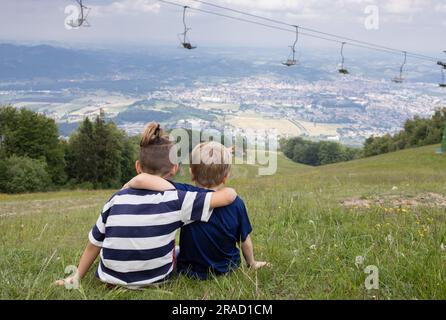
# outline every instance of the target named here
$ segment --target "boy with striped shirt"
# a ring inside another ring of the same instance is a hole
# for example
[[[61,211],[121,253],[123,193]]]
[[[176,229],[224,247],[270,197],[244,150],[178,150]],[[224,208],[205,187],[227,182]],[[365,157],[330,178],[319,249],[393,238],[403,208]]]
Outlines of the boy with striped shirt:
[[[173,144],[163,132],[158,125],[151,123],[146,129],[140,144],[140,159],[135,163],[138,174],[143,173],[150,177],[149,190],[142,190],[126,188],[116,193],[105,205],[95,225],[89,233],[89,241],[80,260],[77,272],[74,276],[55,282],[60,285],[74,282],[83,278],[99,254],[100,260],[96,275],[104,282],[111,285],[119,285],[131,288],[139,288],[168,279],[174,268],[175,254],[175,238],[177,230],[186,223],[194,221],[208,222],[213,208],[225,206],[233,202],[237,195],[233,189],[226,188],[216,193],[194,192],[176,190],[166,179],[176,174],[178,166],[172,163],[169,157]]]

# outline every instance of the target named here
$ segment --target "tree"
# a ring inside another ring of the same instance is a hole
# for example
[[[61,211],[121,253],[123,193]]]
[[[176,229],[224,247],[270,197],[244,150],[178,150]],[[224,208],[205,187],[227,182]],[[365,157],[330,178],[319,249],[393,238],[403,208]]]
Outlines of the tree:
[[[27,157],[19,157],[15,155],[5,159],[0,162],[0,192],[11,193],[19,193],[28,192],[47,191],[51,184],[51,178],[47,171],[47,163],[42,159],[38,160]]]
[[[123,141],[122,155],[121,160],[121,185],[127,182],[134,177],[136,173],[135,168],[135,163],[138,158],[137,147],[139,144],[139,137],[126,137]]]
[[[76,132],[70,137],[67,148],[67,172],[73,183],[90,183],[96,188],[115,188],[120,186],[132,178],[135,174],[134,165],[136,158],[136,146],[133,139],[130,138],[112,122],[106,122],[102,113],[92,123],[87,117],[83,122]]]
[[[344,151],[341,145],[337,143],[327,142],[324,141],[319,143],[319,159],[320,165],[322,165],[334,163],[344,161],[344,156],[343,158]]]
[[[94,127],[90,120],[86,118],[75,133],[70,138],[67,147],[66,161],[67,163],[67,175],[77,183],[88,182],[97,183],[97,164],[94,133]]]
[[[54,120],[29,110],[23,109],[19,110],[10,106],[0,107],[0,132],[1,146],[0,157],[7,158],[14,155],[26,157],[33,159],[44,159],[47,164],[47,169],[51,177],[53,182],[60,185],[64,183],[66,179],[64,169],[65,165],[64,158],[64,150],[59,139],[58,130],[57,126]]]
[[[429,119],[424,119],[416,116],[412,119],[406,121],[404,125],[404,129],[393,135],[387,135],[380,137],[371,137],[366,140],[364,146],[364,156],[368,157],[413,147],[418,147],[440,143],[442,139],[442,135],[446,122],[446,108],[441,108],[443,109],[436,110],[433,116]]]
[[[105,123],[104,118],[100,116],[96,118],[95,125],[95,137],[94,135],[96,153],[97,167],[97,182],[103,187],[115,187],[120,185],[122,177],[121,168],[124,135],[116,126],[113,122]]]
[[[344,161],[348,161],[359,158],[361,155],[361,149],[349,148],[344,146],[336,142],[325,141],[317,142],[307,141],[299,137],[289,139],[282,139],[280,142],[282,150],[287,157],[295,162],[315,166],[324,165]]]

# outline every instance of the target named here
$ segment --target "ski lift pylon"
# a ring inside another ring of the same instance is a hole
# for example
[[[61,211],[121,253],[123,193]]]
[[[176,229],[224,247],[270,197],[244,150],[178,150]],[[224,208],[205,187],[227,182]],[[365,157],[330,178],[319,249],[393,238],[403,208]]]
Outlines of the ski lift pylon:
[[[405,51],[403,51],[404,59],[402,64],[400,68],[400,71],[399,76],[394,77],[392,80],[395,83],[403,83],[404,81],[403,73],[404,71],[404,66],[406,65],[407,59],[407,52]]]
[[[442,79],[440,85],[439,83],[439,87],[444,88],[446,88],[445,76],[445,72],[444,71],[446,68],[442,68],[441,71],[442,75]]]
[[[296,46],[298,42],[299,38],[299,26],[294,26],[296,30],[296,37],[294,42],[292,46],[290,46],[291,50],[291,54],[290,55],[286,61],[282,62],[282,64],[288,67],[294,66],[298,63],[296,59]]]
[[[181,46],[185,49],[191,50],[196,48],[196,46],[193,46],[188,39],[187,34],[190,29],[191,31],[191,28],[187,27],[186,20],[186,12],[189,7],[188,6],[184,6],[183,9],[183,20],[184,32],[179,34],[179,36],[182,36],[182,38],[180,38]]]
[[[437,64],[441,67],[443,68],[441,69],[442,75],[442,81],[439,85],[439,87],[446,88],[445,75],[444,70],[446,70],[446,62],[440,61],[438,61]],[[445,53],[446,55],[446,51],[442,51]]]
[[[82,26],[87,27],[91,26],[90,25],[87,20],[89,14],[91,9],[87,7],[83,4],[83,0],[75,0],[79,6],[79,14],[77,19],[69,21],[67,24],[73,28],[78,28]]]
[[[342,68],[338,69],[338,72],[345,75],[349,74],[349,72],[344,66],[345,61],[344,52],[344,47],[347,43],[346,42],[342,42],[341,49],[340,54],[341,52],[341,67]]]

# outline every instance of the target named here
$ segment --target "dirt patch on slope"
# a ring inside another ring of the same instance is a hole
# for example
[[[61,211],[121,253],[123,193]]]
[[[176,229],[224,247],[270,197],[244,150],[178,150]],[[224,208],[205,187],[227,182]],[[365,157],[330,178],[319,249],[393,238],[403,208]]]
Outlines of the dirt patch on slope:
[[[435,207],[446,208],[446,196],[436,193],[425,193],[414,196],[404,195],[386,195],[378,196],[367,198],[355,198],[344,200],[340,203],[345,207],[349,209],[356,208],[386,207],[397,208],[412,208],[420,206],[431,207]]]
[[[0,202],[0,218],[17,215],[30,214],[38,214],[44,212],[52,212],[63,213],[86,209],[99,210],[99,208],[103,203],[102,197],[86,197],[88,198],[76,199],[58,199],[40,200],[16,201]]]

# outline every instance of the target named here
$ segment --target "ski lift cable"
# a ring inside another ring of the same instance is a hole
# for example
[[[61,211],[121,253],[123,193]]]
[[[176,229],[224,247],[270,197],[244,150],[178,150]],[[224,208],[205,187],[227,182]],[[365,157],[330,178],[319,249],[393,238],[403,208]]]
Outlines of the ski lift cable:
[[[300,26],[301,29],[310,32],[339,39],[372,47],[374,47],[394,52],[400,54],[402,50],[397,49],[381,45],[363,41],[330,33],[325,32],[310,28]],[[249,13],[244,11],[238,10],[223,6],[215,4],[200,0],[190,0],[192,1],[206,5],[240,14],[267,21],[282,25],[288,26],[292,26],[294,25],[285,22]],[[433,60],[437,61],[437,58],[413,52],[406,51],[408,55],[421,59],[428,60]]]
[[[282,31],[295,33],[295,30],[291,30],[286,28],[275,26],[267,24],[242,18],[206,10],[193,7],[189,7],[189,9],[199,12],[218,16],[235,20],[243,22],[249,23]],[[383,49],[371,46],[358,44],[354,43],[349,43],[350,45],[355,47],[377,51],[396,55],[400,55],[402,51],[395,51],[387,49]],[[299,34],[303,36],[314,38],[334,43],[341,44],[345,41],[333,39],[312,34],[308,33],[300,32]],[[157,0],[160,2],[184,8],[185,5],[166,0]],[[412,56],[412,57],[424,60],[428,59],[416,56]],[[435,58],[431,58],[430,61]]]

